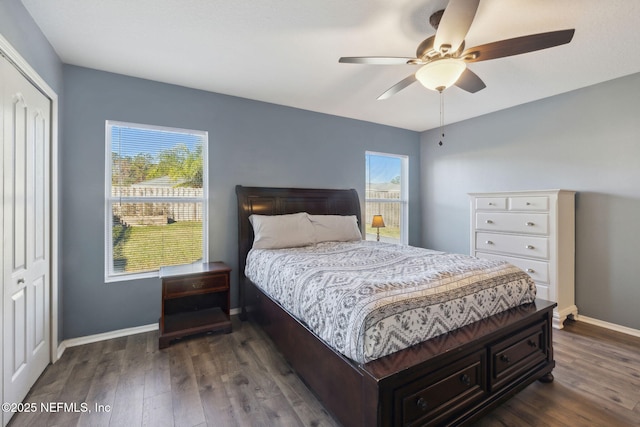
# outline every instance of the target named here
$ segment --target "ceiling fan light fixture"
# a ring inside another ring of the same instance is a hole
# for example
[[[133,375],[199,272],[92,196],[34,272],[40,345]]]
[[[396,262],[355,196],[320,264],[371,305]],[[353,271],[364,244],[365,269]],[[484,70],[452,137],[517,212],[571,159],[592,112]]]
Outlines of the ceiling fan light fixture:
[[[425,87],[432,90],[440,92],[456,83],[466,68],[466,64],[462,60],[454,58],[443,58],[431,62],[425,65],[418,70],[415,75],[416,79]]]

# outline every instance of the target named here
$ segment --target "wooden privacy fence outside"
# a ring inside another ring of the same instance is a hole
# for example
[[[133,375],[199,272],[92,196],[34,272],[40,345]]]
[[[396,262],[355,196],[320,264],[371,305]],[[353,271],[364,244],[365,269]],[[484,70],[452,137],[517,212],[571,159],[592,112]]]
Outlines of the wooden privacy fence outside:
[[[127,225],[158,225],[181,221],[202,221],[203,203],[198,201],[188,201],[182,202],[176,199],[186,198],[193,199],[203,198],[203,188],[177,187],[113,187],[112,189],[113,203],[113,215],[118,217],[120,222]],[[146,203],[142,198],[170,198],[173,199],[162,203],[156,200]],[[128,201],[118,202],[119,197],[130,197],[141,198],[135,201]]]
[[[382,215],[386,227],[399,228],[400,226],[400,204],[395,202],[400,202],[400,191],[374,191],[370,190],[366,192],[365,220],[365,224],[370,225],[372,221],[373,215]],[[369,199],[384,199],[392,202],[369,201]]]

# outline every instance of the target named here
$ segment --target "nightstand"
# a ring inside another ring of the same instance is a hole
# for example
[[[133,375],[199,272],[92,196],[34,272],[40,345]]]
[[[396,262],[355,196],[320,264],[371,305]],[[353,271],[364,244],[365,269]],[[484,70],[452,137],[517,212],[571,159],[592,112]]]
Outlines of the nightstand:
[[[210,262],[208,263],[161,267],[159,276],[162,282],[162,305],[160,323],[159,349],[166,348],[172,340],[201,332],[218,331],[231,332],[230,309],[230,276],[231,268],[222,262]]]

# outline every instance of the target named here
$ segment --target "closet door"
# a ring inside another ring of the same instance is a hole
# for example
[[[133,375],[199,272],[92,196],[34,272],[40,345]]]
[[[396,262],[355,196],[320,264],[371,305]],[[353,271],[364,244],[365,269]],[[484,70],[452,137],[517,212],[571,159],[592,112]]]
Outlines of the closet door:
[[[50,141],[50,100],[39,91],[11,64],[4,58],[0,57],[0,90],[2,94],[2,111],[3,239],[3,266],[2,270],[3,296],[3,402],[21,402],[31,387],[50,361]],[[11,413],[4,413],[3,425],[7,423]]]

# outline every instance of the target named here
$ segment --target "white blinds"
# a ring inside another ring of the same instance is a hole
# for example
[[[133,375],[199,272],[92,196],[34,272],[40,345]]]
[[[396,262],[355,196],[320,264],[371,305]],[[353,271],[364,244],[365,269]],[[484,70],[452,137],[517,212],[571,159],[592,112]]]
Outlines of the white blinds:
[[[106,280],[121,280],[154,275],[161,266],[192,263],[206,258],[206,206],[206,161],[207,133],[203,132],[108,121],[106,131],[107,158],[106,207],[107,239]]]

